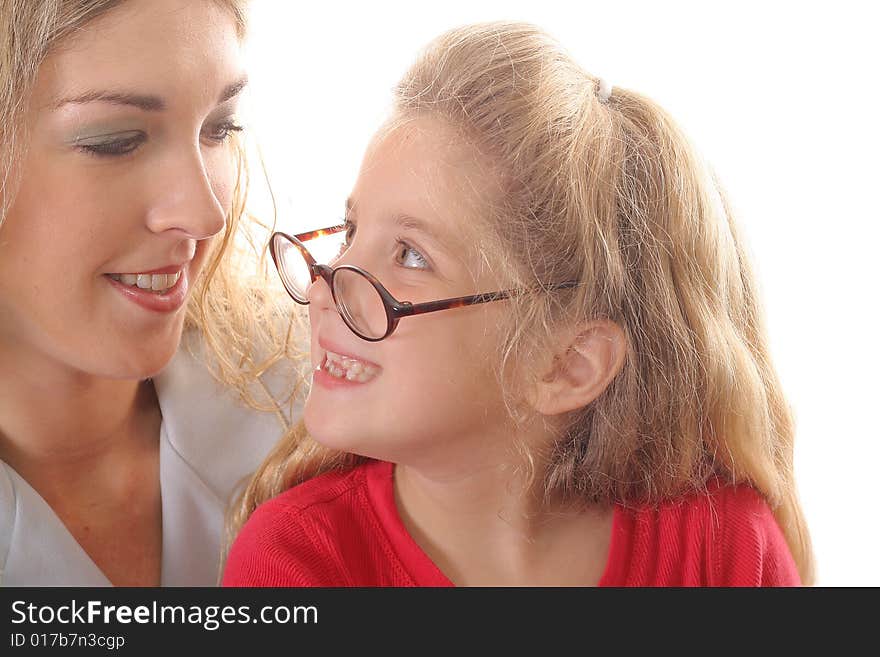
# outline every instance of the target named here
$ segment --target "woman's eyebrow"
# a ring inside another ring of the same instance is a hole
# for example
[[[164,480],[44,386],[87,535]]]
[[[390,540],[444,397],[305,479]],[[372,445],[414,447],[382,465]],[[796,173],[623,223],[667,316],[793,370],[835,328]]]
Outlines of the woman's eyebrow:
[[[105,102],[117,105],[133,106],[144,111],[164,111],[167,107],[166,101],[159,96],[155,95],[110,90],[100,91],[95,90],[86,92],[73,97],[63,99],[54,103],[51,109],[56,110],[67,104],[83,104],[93,102]],[[236,81],[226,86],[221,93],[217,101],[217,105],[227,101],[238,95],[248,83],[248,77],[244,76]]]
[[[163,99],[157,96],[115,91],[95,91],[86,92],[73,97],[62,99],[54,103],[50,109],[56,110],[68,104],[84,104],[94,102],[104,102],[117,105],[133,106],[145,111],[162,111],[166,109],[167,105]]]
[[[226,86],[223,91],[222,91],[218,100],[218,104],[223,103],[237,96],[248,84],[248,77],[244,75],[236,81]]]

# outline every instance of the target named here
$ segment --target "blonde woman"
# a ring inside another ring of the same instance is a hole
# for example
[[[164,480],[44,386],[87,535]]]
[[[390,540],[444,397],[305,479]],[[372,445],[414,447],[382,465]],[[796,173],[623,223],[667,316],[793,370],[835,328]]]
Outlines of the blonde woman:
[[[248,261],[243,247],[245,173],[237,140],[236,102],[246,82],[240,50],[245,27],[245,7],[238,0],[0,0],[0,423],[0,585],[215,585],[218,579],[224,514],[231,495],[296,417],[301,384],[295,363],[293,320],[282,323],[267,284],[266,268]]]
[[[313,383],[303,413],[310,438],[292,436],[269,457],[242,500],[238,520],[248,517],[229,554],[224,577],[226,585],[427,585],[765,586],[811,583],[813,570],[808,531],[797,499],[793,470],[793,425],[766,347],[752,275],[718,186],[670,118],[654,102],[586,74],[554,41],[533,26],[501,23],[469,26],[446,33],[428,46],[397,88],[395,112],[369,146],[342,224],[322,232],[340,236],[340,255],[328,265],[316,263],[309,252],[310,235],[273,237],[273,256],[289,293],[310,312]]]

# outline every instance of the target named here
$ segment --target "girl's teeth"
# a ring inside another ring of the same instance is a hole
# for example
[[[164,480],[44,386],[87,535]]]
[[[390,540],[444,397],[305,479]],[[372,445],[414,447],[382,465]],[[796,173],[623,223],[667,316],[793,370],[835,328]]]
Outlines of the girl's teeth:
[[[332,376],[336,378],[343,378],[349,381],[364,383],[372,379],[380,371],[375,366],[369,365],[351,358],[328,352],[326,355],[325,362],[322,368]]]
[[[134,274],[122,274],[120,278],[121,282],[125,285],[132,286],[136,285],[138,280],[138,276]]]
[[[137,274],[137,286],[142,289],[151,289],[152,285],[152,276],[147,274]]]

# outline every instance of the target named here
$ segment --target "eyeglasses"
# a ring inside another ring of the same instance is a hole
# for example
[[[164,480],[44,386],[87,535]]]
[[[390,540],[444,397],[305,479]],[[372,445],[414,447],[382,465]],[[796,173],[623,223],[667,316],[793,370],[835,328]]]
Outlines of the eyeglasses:
[[[270,241],[270,251],[282,281],[289,295],[298,303],[308,305],[311,285],[321,278],[328,284],[338,312],[350,330],[363,340],[374,342],[381,341],[392,334],[401,318],[427,313],[505,299],[523,294],[576,287],[580,283],[571,281],[526,289],[515,289],[440,300],[414,304],[408,301],[398,301],[371,273],[352,265],[331,266],[317,263],[303,242],[320,237],[334,234],[347,230],[346,224],[290,236],[282,232],[274,232]]]

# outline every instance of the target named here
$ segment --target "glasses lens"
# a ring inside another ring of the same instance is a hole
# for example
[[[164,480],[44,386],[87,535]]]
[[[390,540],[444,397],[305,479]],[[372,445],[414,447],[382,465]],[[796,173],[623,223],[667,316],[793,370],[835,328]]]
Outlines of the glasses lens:
[[[383,338],[388,329],[388,319],[383,301],[378,291],[367,278],[356,271],[348,269],[337,269],[334,276],[334,290],[338,307],[343,317],[350,327],[365,337],[373,339]]]
[[[312,281],[310,267],[297,246],[285,237],[276,234],[273,239],[273,244],[280,276],[285,287],[296,300],[304,303],[308,303],[308,291]]]

